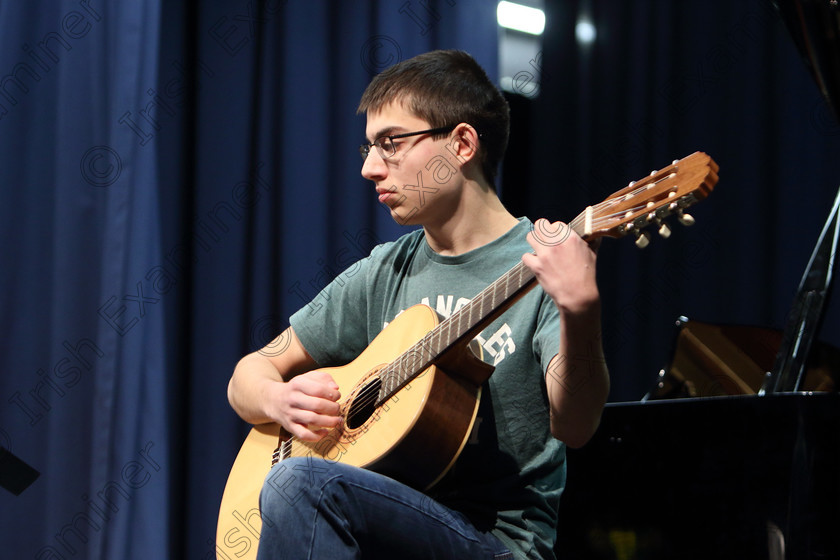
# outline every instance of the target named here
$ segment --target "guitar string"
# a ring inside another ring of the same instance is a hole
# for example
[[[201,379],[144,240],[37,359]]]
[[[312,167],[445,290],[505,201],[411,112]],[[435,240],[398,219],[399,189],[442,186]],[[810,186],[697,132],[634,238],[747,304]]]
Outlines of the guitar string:
[[[470,318],[474,309],[484,307],[489,296],[491,309],[495,308],[495,302],[501,288],[504,293],[503,299],[507,299],[510,294],[510,282],[516,272],[522,272],[521,268],[517,265],[510,270],[501,278],[499,283],[492,284],[483,290],[471,301],[476,303],[465,305],[462,312],[452,316],[422,338],[413,348],[426,346],[422,342],[431,343],[433,347],[437,347],[444,334],[448,334],[447,340],[451,341],[453,327],[461,325],[464,313]],[[385,383],[386,392],[393,390],[393,382],[399,375],[399,370],[412,372],[408,379],[416,377],[420,364],[419,356],[413,352],[407,351],[399,356],[396,360],[378,372],[381,387]],[[351,397],[341,404],[345,408],[348,420],[352,417],[353,413],[364,409],[379,398],[380,391],[365,391],[371,385],[367,383],[356,388],[356,394],[365,394],[363,398],[355,400]],[[284,444],[288,449],[281,449],[281,453],[284,457],[293,451],[294,443],[300,439],[292,435]],[[456,329],[459,334],[462,329]],[[519,281],[517,288],[522,285]],[[318,442],[312,442],[317,446]],[[329,431],[337,430],[333,428]]]
[[[447,340],[451,343],[453,326],[461,324],[461,318],[465,312],[471,318],[473,310],[477,307],[483,307],[486,302],[486,297],[490,296],[491,309],[495,308],[495,300],[499,292],[498,287],[504,287],[505,299],[510,295],[509,284],[513,272],[518,272],[515,266],[500,279],[501,283],[490,285],[472,299],[473,304],[466,305],[462,312],[454,315],[439,325],[394,361],[379,372],[380,389],[384,383],[386,395],[391,393],[397,380],[401,383],[415,377],[419,368],[417,353],[414,349],[429,346],[438,350],[431,352],[431,359],[439,350],[439,343],[445,331],[449,336]],[[643,183],[629,193],[617,198],[607,200],[593,206],[593,211],[601,212],[605,208],[617,205],[635,196],[669,178],[672,174],[667,174],[655,181]],[[622,212],[596,218],[592,220],[593,225],[607,222],[628,212],[634,213],[643,207],[638,206],[631,209],[627,209]],[[372,392],[357,403],[357,407],[366,407],[374,400],[379,398],[380,390],[376,394]],[[570,226],[579,226],[581,221],[586,219],[585,212],[572,220]],[[399,370],[411,372],[409,376],[399,376]],[[407,364],[409,356],[412,356],[411,364]],[[398,366],[395,372],[395,362]]]
[[[453,325],[460,324],[459,317],[452,316],[430,332],[393,362],[378,372],[381,383],[380,389],[384,383],[386,395],[391,393],[398,384],[417,376],[419,367],[418,360],[414,349],[426,346],[424,342],[431,343],[431,347],[438,347],[435,343],[440,341],[445,331],[450,335],[447,340],[451,341],[451,333]],[[605,200],[593,206],[593,211],[601,212],[606,208],[620,204],[631,198],[636,196],[670,178],[674,174],[662,169],[659,174],[667,173],[657,180],[644,183],[623,196]],[[494,308],[499,285],[491,284],[472,300],[476,305],[467,305],[465,311],[471,319],[473,309],[477,306],[484,306],[488,293],[491,298],[491,309]],[[594,227],[611,221],[618,217],[636,213],[645,208],[638,205],[612,214],[600,215],[590,221]],[[358,401],[357,407],[364,408],[379,397],[381,391],[377,391]],[[569,225],[576,230],[586,219],[586,211],[571,221]],[[503,283],[509,284],[514,267],[499,280]],[[409,376],[399,376],[399,370],[411,372]],[[407,366],[408,356],[414,356],[411,364]],[[398,362],[399,368],[395,371],[392,366]],[[511,293],[505,288],[505,299]],[[432,352],[432,358],[436,352]]]
[[[658,180],[645,184],[640,187],[621,197],[606,200],[592,207],[594,211],[601,212],[603,208],[616,205],[625,202],[630,198],[637,196],[643,191],[649,189],[670,178],[670,174]],[[600,214],[592,218],[591,225],[599,227],[616,219],[625,216],[629,213],[633,214],[647,208],[641,205],[637,205],[623,210],[620,212],[615,212],[611,214]],[[583,212],[573,219],[569,224],[575,231],[586,221],[586,212]],[[674,198],[674,202],[678,199]]]
[[[380,383],[380,390],[384,384],[386,394],[391,393],[399,382],[407,381],[417,376],[421,361],[415,349],[427,347],[438,348],[444,333],[448,334],[447,340],[451,343],[452,330],[455,325],[461,326],[461,320],[465,312],[471,319],[473,310],[477,307],[483,308],[489,296],[491,309],[495,309],[495,302],[501,287],[504,293],[503,300],[510,295],[509,285],[514,273],[521,272],[516,265],[500,278],[499,282],[489,285],[476,296],[466,305],[423,337],[414,345],[388,365],[377,372]],[[343,406],[351,405],[346,409],[348,415],[365,408],[380,398],[380,391],[370,391],[362,398],[357,400],[349,399],[344,401]],[[613,214],[601,215],[591,221],[593,226],[608,222],[617,217],[637,212],[644,207],[639,205]],[[628,195],[614,199],[610,199],[593,206],[593,210],[600,212],[605,208],[625,202]],[[628,194],[633,197],[668,178],[664,178],[652,183],[646,183]],[[569,225],[574,229],[587,219],[584,212],[571,221]],[[358,393],[366,393],[365,389],[369,387],[370,382],[353,389],[358,389]],[[401,372],[410,372],[409,376],[400,375]],[[423,368],[423,372],[432,364],[430,358],[430,364]],[[431,352],[432,358],[437,352]],[[384,398],[383,403],[389,400]]]
[[[392,383],[398,376],[393,366],[398,362],[401,370],[413,373],[404,380],[409,380],[419,375],[417,360],[407,369],[405,363],[408,356],[414,354],[412,350],[425,341],[431,343],[436,336],[439,343],[445,329],[448,333],[447,340],[451,343],[453,325],[460,324],[464,313],[468,314],[468,324],[472,317],[472,312],[475,307],[484,307],[488,294],[491,298],[491,309],[494,309],[495,301],[500,286],[504,285],[503,302],[510,296],[509,283],[514,274],[523,272],[519,262],[499,279],[482,290],[467,304],[441,323],[388,365],[378,371],[381,389],[384,376],[388,379],[383,383]],[[605,209],[619,204],[655,186],[671,177],[672,173],[654,181],[644,183],[623,196],[608,199],[591,207],[593,212],[597,211],[599,215],[591,220],[592,225],[607,223],[621,216],[637,212],[644,207],[640,205],[607,215],[599,214]],[[357,409],[365,407],[379,399],[379,392],[371,393],[359,401],[362,405],[350,400],[346,400],[342,405],[357,404]],[[568,225],[574,230],[586,221],[586,210],[573,219]],[[281,448],[285,445],[291,448],[298,437],[291,435],[277,448]],[[363,393],[370,383],[358,387],[359,393]],[[393,387],[386,384],[386,393],[393,391]],[[423,372],[431,366],[431,359],[429,365],[423,368]],[[522,286],[521,279],[517,289]]]

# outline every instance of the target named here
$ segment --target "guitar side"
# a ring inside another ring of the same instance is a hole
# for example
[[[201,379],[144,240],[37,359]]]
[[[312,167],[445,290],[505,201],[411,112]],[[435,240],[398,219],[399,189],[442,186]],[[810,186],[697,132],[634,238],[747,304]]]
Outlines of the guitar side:
[[[216,556],[218,560],[231,560],[236,559],[255,560],[262,523],[259,507],[259,497],[263,481],[271,468],[271,457],[276,448],[281,430],[281,425],[272,423],[259,425],[251,429],[238,454],[227,480],[220,508],[217,524],[216,547]]]

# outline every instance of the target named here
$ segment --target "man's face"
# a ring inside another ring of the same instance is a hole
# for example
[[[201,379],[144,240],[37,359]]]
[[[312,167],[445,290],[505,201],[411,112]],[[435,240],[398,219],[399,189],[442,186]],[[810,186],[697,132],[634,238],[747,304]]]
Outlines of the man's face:
[[[447,213],[446,206],[458,205],[454,198],[461,183],[460,164],[451,151],[452,134],[434,141],[428,133],[392,140],[397,151],[393,156],[384,158],[377,147],[372,147],[363,165],[361,172],[364,177],[374,182],[379,201],[389,207],[392,217],[403,225],[429,224],[445,217]],[[381,137],[421,131],[433,128],[429,123],[411,114],[399,104],[391,103],[379,111],[367,115],[366,137],[368,142],[374,142]]]

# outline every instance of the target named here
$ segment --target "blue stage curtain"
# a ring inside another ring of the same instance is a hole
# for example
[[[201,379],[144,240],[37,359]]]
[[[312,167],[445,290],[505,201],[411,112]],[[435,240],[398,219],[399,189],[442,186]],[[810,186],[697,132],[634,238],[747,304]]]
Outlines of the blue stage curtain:
[[[161,308],[166,304],[168,283],[158,275],[155,266],[161,262],[161,214],[154,138],[142,145],[121,121],[153,119],[161,114],[149,105],[158,80],[160,6],[154,1],[108,4],[83,1],[3,3],[0,72],[0,167],[2,171],[2,323],[0,426],[12,451],[41,472],[40,478],[17,499],[4,492],[0,509],[4,558],[123,558],[167,556],[171,525],[167,506],[172,465],[168,451],[171,425],[170,411],[165,406],[168,373],[164,367],[167,339]]]
[[[0,4],[0,229],[0,312],[0,443],[41,472],[39,479],[19,497],[0,490],[0,528],[4,558],[65,559],[213,558],[216,517],[227,474],[247,429],[226,404],[226,385],[237,359],[269,341],[286,326],[287,319],[339,271],[380,242],[404,232],[378,204],[371,185],[361,177],[357,146],[364,138],[364,118],[354,112],[368,79],[389,65],[433,48],[460,48],[471,52],[496,80],[497,38],[494,1],[337,2],[293,0],[167,3],[150,0],[127,2],[35,0]]]

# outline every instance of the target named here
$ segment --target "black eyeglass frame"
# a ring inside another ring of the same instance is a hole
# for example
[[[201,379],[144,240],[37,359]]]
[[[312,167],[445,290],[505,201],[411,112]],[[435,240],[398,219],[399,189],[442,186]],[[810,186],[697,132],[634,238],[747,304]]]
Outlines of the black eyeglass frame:
[[[414,132],[404,133],[393,135],[387,135],[376,138],[373,143],[367,143],[359,145],[359,152],[363,160],[366,160],[372,147],[376,147],[379,151],[382,158],[387,159],[396,155],[396,148],[392,140],[426,134],[440,134],[450,132],[456,128],[458,124],[441,127]],[[388,151],[392,153],[386,156],[386,151],[383,146],[383,139],[387,139],[391,147]]]

